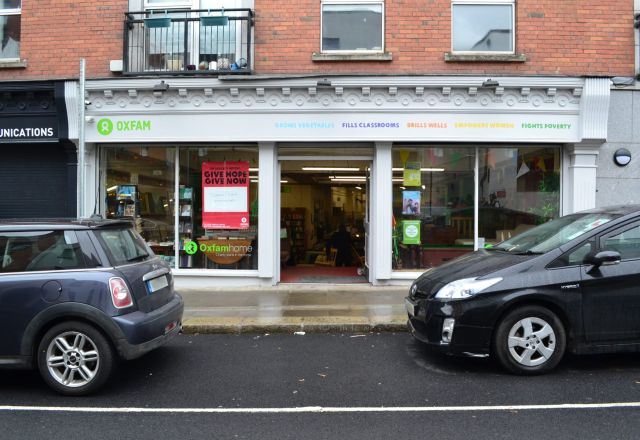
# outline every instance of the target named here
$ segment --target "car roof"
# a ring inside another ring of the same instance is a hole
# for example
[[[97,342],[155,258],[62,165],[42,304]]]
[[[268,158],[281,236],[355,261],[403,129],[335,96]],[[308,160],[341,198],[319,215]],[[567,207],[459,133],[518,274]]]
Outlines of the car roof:
[[[615,205],[596,208],[591,209],[579,212],[579,213],[610,214],[620,216],[624,216],[635,213],[640,211],[640,204],[629,204],[625,205]]]
[[[14,231],[37,230],[67,230],[71,229],[76,230],[96,229],[108,227],[131,227],[133,224],[131,219],[103,219],[99,217],[93,217],[91,218],[36,218],[14,219],[0,219],[0,231]]]

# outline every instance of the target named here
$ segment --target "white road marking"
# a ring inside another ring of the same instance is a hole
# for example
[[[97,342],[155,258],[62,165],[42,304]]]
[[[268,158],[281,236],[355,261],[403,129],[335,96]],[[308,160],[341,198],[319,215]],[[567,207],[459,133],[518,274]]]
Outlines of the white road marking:
[[[601,409],[640,408],[640,402],[618,402],[616,403],[594,403],[588,404],[584,403],[562,404],[524,405],[465,406],[398,407],[324,407],[318,406],[283,408],[155,408],[133,407],[78,407],[56,406],[14,406],[8,405],[0,406],[0,412],[60,412],[83,413],[149,413],[153,414],[180,413],[225,414],[273,414],[304,413],[314,414],[321,413],[386,413],[437,412],[471,412],[553,410],[572,410],[579,409],[588,410]]]

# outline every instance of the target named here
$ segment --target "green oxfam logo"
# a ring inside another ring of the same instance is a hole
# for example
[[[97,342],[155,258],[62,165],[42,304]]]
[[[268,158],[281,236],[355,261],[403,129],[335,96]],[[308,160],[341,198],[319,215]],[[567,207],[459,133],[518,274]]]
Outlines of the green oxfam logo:
[[[184,247],[186,253],[190,255],[191,255],[195,254],[198,250],[198,246],[196,242],[192,241],[188,242],[185,242]]]
[[[117,121],[115,124],[110,118],[101,118],[97,124],[98,133],[104,136],[110,135],[114,130],[118,132],[137,131],[151,131],[151,120],[127,120]]]
[[[99,133],[104,136],[108,135],[113,131],[114,125],[113,127],[113,122],[109,119],[105,118],[98,120],[97,128]]]

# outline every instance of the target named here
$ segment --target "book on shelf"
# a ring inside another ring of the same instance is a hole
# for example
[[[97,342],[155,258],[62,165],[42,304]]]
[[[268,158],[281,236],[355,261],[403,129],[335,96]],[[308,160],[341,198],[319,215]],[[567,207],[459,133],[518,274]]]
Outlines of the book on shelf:
[[[191,216],[192,207],[191,204],[185,204],[180,206],[180,216]]]
[[[186,187],[180,187],[179,190],[179,198],[182,199],[186,199],[191,200],[193,197],[193,189],[192,187],[188,187],[184,186]]]

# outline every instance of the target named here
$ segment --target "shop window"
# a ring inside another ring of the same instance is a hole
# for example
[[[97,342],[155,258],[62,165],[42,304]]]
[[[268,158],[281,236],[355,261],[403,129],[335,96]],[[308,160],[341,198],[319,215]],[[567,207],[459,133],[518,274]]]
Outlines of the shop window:
[[[1,35],[0,60],[12,60],[19,59],[20,55],[21,27],[21,0],[0,0],[0,25]]]
[[[560,205],[560,148],[526,147],[516,148],[479,148],[479,245],[501,242],[537,225],[558,217]]]
[[[257,252],[258,240],[258,146],[242,146],[222,147],[180,149],[180,168],[178,204],[179,267],[184,268],[217,269],[258,269],[258,256]]]
[[[176,263],[175,252],[174,218],[175,196],[175,148],[165,147],[125,147],[105,148],[106,162],[106,218],[127,218],[133,221],[137,230],[151,247],[154,253],[174,267]]]
[[[393,237],[392,241],[393,271],[418,270],[436,266],[473,250],[474,228],[474,182],[475,148],[442,148],[393,146]]]
[[[354,0],[350,1],[328,0],[323,0],[321,5],[322,21],[321,52],[383,52],[384,21],[384,2],[370,2]]]
[[[514,54],[515,0],[452,0],[452,52],[457,53],[473,53]]]

